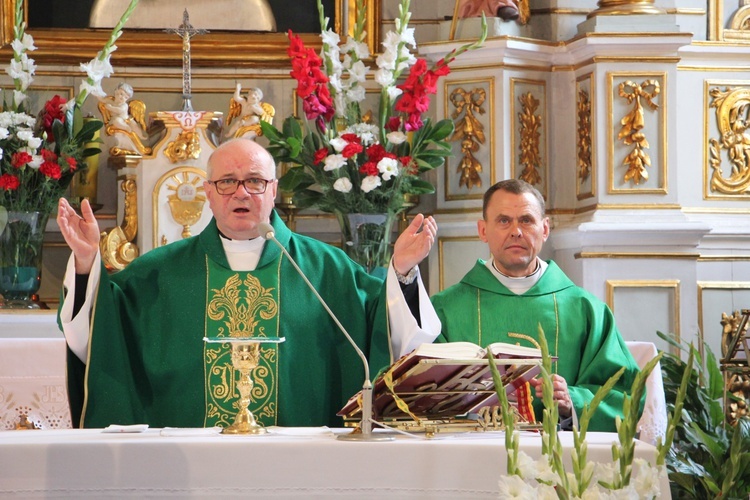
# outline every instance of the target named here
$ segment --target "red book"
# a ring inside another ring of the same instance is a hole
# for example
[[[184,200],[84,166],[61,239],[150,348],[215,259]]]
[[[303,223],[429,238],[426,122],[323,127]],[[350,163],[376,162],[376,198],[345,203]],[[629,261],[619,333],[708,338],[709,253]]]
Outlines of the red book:
[[[421,418],[431,420],[453,418],[477,412],[481,407],[499,405],[487,356],[489,350],[493,354],[505,388],[511,400],[516,389],[540,373],[542,356],[539,349],[525,347],[504,343],[493,343],[485,349],[468,342],[424,344],[398,360],[376,378],[373,384],[373,411],[375,419],[386,419]],[[338,414],[346,419],[357,418],[361,415],[360,393],[351,398]]]

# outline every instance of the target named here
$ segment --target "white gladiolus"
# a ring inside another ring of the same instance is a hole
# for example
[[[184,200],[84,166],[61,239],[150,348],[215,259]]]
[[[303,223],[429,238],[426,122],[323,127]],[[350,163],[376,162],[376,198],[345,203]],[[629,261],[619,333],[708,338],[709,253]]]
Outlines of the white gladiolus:
[[[23,92],[17,90],[13,90],[13,100],[16,107],[16,108],[23,102],[27,99],[27,95]]]
[[[39,169],[43,161],[43,159],[41,155],[32,154],[32,160],[26,165],[30,168],[37,170]]]
[[[101,82],[97,82],[93,85],[88,82],[87,80],[83,80],[79,87],[79,92],[84,93],[84,92],[88,95],[94,95],[100,97],[105,97],[108,95],[104,91],[101,86]]]
[[[364,193],[368,193],[381,185],[381,180],[379,176],[368,176],[363,179],[361,184],[361,188]]]
[[[357,86],[350,89],[346,92],[346,96],[349,102],[362,102],[366,97],[366,92],[363,86]]]
[[[362,83],[366,81],[366,76],[369,70],[365,64],[361,61],[357,61],[351,65],[351,67],[349,70],[350,79],[357,82]]]
[[[386,69],[381,68],[375,72],[374,77],[375,81],[382,87],[386,87],[390,86],[394,83],[393,72]]]
[[[11,42],[11,46],[15,54],[19,54],[26,51],[32,51],[36,50],[32,36],[25,32],[21,40],[16,38]]]
[[[336,170],[342,167],[346,164],[346,160],[343,155],[337,154],[333,154],[335,155],[330,155],[325,158],[324,163],[324,171],[331,171]]]
[[[107,78],[113,74],[114,70],[108,58],[102,61],[96,58],[86,63],[80,64],[80,69],[85,72],[86,72],[88,77],[95,82],[100,82],[103,78]]]
[[[499,498],[506,499],[524,499],[535,498],[535,489],[518,476],[514,475],[512,476],[502,476],[499,482]]]
[[[343,177],[336,180],[333,185],[334,190],[344,193],[350,192],[353,186],[348,177]]]

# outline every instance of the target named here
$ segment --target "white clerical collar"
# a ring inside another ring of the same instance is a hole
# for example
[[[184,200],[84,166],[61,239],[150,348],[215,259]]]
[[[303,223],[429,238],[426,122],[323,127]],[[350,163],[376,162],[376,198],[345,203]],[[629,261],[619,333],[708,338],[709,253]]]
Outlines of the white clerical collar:
[[[233,240],[220,235],[220,240],[224,249],[230,269],[238,271],[252,271],[257,267],[265,242],[263,238],[259,237],[249,240]]]
[[[521,295],[533,287],[539,280],[549,265],[541,259],[537,258],[537,265],[535,271],[526,276],[520,277],[512,277],[504,274],[497,270],[494,264],[494,259],[490,258],[485,264],[486,266],[498,280],[514,294]]]

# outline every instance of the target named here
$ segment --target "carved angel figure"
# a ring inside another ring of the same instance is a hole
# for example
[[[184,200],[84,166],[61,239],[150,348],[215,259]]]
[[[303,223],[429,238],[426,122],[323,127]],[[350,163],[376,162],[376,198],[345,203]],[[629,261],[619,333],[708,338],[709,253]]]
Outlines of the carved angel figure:
[[[230,102],[230,110],[228,115],[226,124],[227,128],[224,136],[226,139],[244,137],[244,138],[253,139],[261,134],[260,120],[272,123],[275,112],[274,107],[268,103],[262,102],[263,96],[263,92],[258,88],[249,88],[246,98],[241,95],[241,84],[237,83],[235,92]]]
[[[146,104],[139,100],[130,100],[133,95],[133,87],[126,83],[120,83],[111,96],[99,99],[98,107],[105,124],[105,131],[108,136],[112,136],[115,140],[115,145],[110,148],[110,155],[115,156],[143,154],[151,154],[151,148],[142,143],[147,139],[145,118],[146,114]]]

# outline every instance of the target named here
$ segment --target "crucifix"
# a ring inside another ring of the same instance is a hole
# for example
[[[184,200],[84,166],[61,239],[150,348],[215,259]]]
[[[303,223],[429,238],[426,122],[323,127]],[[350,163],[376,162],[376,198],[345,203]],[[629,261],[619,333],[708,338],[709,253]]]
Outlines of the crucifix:
[[[189,22],[189,16],[186,8],[183,15],[183,21],[179,28],[175,29],[168,29],[164,32],[176,34],[182,38],[183,42],[183,102],[182,111],[193,111],[191,100],[191,63],[190,40],[193,36],[208,33],[206,29],[195,29]]]

